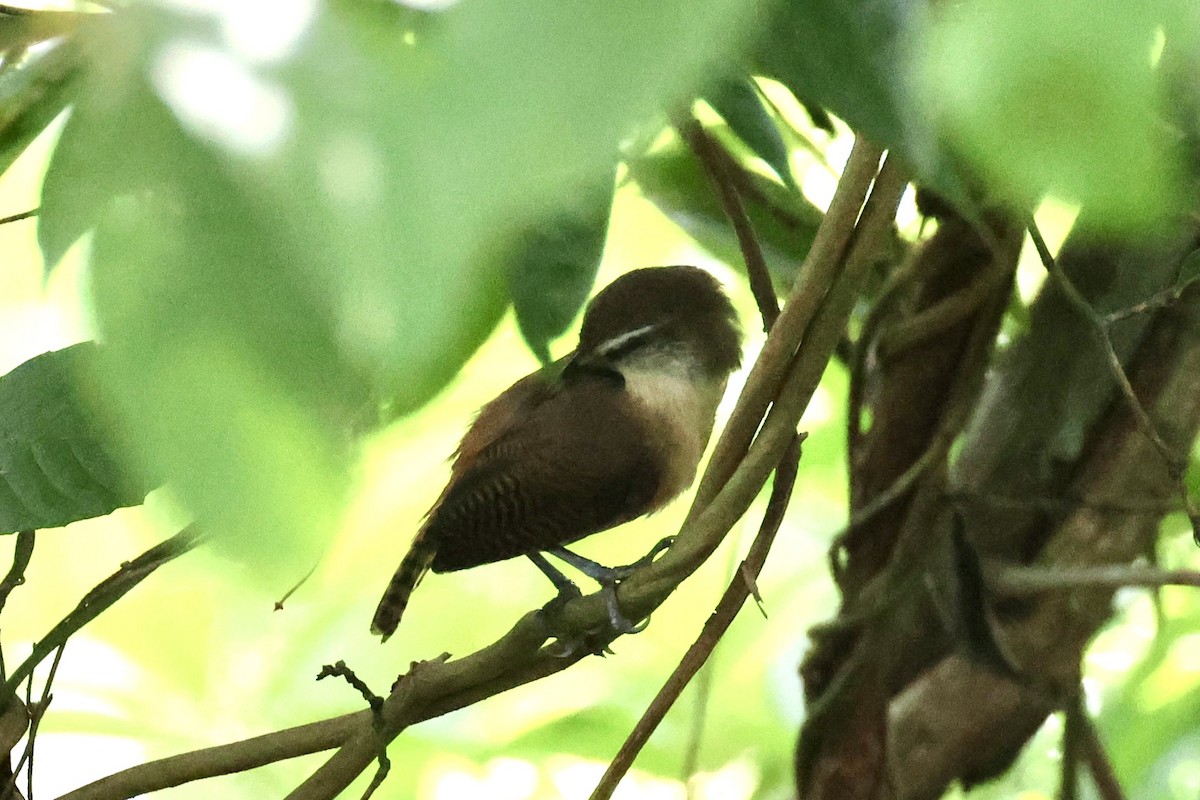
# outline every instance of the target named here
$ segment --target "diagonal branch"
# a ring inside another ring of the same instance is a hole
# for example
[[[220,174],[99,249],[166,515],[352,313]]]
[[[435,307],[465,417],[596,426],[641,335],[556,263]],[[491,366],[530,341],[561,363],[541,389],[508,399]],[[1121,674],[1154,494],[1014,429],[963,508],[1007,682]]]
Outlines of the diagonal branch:
[[[713,653],[717,645],[751,595],[756,593],[755,582],[762,569],[770,548],[781,525],[790,500],[797,472],[802,436],[796,436],[790,445],[776,472],[771,496],[758,533],[746,557],[695,641],[644,713],[633,731],[623,744],[590,796],[590,800],[608,800],[670,708]]]
[[[702,125],[689,113],[675,124],[680,135],[688,144],[701,162],[713,185],[719,200],[736,234],[746,267],[750,286],[763,319],[763,330],[768,332],[779,316],[779,307],[762,249],[728,167],[717,153],[717,147]]]
[[[35,644],[31,653],[6,680],[0,694],[0,712],[16,695],[16,691],[42,661],[61,646],[75,633],[135,587],[159,567],[193,548],[203,540],[204,535],[192,525],[151,548],[133,560],[125,563],[119,570],[89,591],[74,609]]]
[[[4,608],[9,595],[16,587],[25,584],[25,571],[31,559],[35,543],[36,532],[32,530],[24,530],[17,533],[12,564],[8,572],[0,583],[0,611]],[[0,678],[4,674],[0,669]]]

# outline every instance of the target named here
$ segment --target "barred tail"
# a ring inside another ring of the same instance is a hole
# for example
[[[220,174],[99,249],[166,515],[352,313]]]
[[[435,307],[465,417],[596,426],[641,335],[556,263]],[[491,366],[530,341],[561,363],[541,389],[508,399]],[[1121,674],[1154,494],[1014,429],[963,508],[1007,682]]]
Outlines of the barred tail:
[[[375,611],[371,631],[386,641],[396,630],[413,590],[428,570],[437,553],[437,545],[426,537],[422,531],[414,541],[409,551],[400,564],[393,576]]]

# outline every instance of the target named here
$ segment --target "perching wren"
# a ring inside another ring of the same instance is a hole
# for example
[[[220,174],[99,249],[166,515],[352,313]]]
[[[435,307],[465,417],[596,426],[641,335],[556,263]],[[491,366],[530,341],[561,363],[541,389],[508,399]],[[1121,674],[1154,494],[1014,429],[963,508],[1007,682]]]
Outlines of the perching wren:
[[[522,379],[484,406],[458,447],[447,486],[432,507],[378,605],[371,630],[386,640],[396,629],[413,589],[428,570],[443,573],[528,554],[563,592],[574,587],[540,555],[546,550],[579,567],[587,561],[560,549],[565,545],[660,509],[692,483],[729,376],[740,365],[741,335],[734,309],[714,277],[689,265],[640,269],[623,275],[594,297],[584,315],[577,349],[567,356]]]

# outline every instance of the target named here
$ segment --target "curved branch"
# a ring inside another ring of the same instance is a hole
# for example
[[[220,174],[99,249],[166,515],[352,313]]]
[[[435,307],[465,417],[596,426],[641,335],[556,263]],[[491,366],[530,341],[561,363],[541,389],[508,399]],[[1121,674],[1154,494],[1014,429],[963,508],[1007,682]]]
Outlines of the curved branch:
[[[778,469],[765,515],[757,535],[746,557],[695,641],[644,713],[633,731],[623,744],[590,796],[591,800],[608,800],[654,731],[688,684],[710,658],[718,643],[751,595],[757,595],[756,580],[763,567],[770,548],[781,525],[790,500],[797,472],[802,436],[797,435],[790,444]]]
[[[66,642],[68,638],[130,591],[159,567],[193,548],[203,540],[204,536],[194,525],[188,527],[148,550],[133,560],[123,564],[119,570],[97,585],[82,598],[76,608],[57,624],[39,641],[35,644],[31,653],[6,680],[0,694],[0,712],[14,698],[19,687],[42,661]]]

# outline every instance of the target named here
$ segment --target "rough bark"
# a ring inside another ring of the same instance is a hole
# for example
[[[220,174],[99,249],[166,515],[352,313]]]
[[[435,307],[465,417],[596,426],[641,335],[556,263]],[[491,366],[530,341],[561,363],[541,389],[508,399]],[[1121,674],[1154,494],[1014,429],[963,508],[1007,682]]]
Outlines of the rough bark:
[[[1178,486],[1162,456],[1139,427],[1086,320],[1051,282],[1031,307],[1029,330],[996,356],[990,351],[1010,283],[982,277],[1013,263],[1022,232],[1011,223],[996,221],[982,239],[964,224],[949,219],[885,294],[864,329],[852,390],[850,443],[852,520],[834,566],[844,600],[838,618],[812,632],[813,647],[802,669],[810,709],[797,752],[798,783],[802,798],[934,798],[956,780],[968,785],[1003,772],[1041,723],[1077,691],[1080,657],[1092,635],[1110,616],[1110,590],[1047,593],[1034,600],[996,597],[965,579],[949,544],[955,529],[987,563],[1128,564],[1152,546],[1163,512],[1178,500]],[[1126,363],[1135,391],[1166,443],[1183,455],[1200,427],[1200,295],[1189,291],[1175,307],[1125,320],[1109,329],[1114,350]],[[1116,246],[1078,226],[1059,257],[1065,272],[1100,314],[1135,304],[1174,281],[1181,259],[1196,245],[1191,227],[1137,246]],[[972,639],[969,617],[985,620],[991,652]],[[990,376],[981,393],[979,377],[987,367]],[[957,435],[961,444],[952,460],[950,443]],[[856,424],[862,411],[871,427]]]

